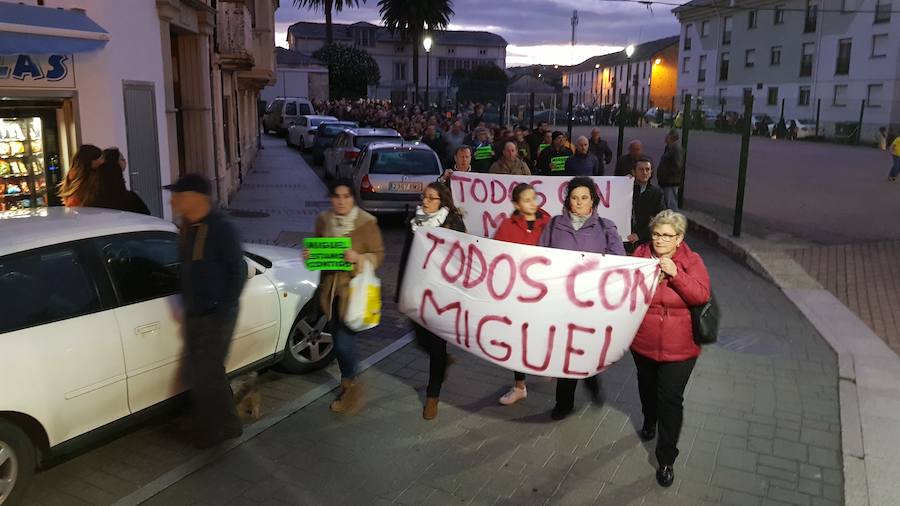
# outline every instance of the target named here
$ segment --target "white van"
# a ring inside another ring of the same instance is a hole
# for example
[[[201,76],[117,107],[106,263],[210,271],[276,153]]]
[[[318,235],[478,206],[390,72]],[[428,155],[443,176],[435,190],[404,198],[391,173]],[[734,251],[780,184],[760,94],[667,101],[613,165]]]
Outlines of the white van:
[[[263,120],[263,127],[266,132],[273,131],[279,134],[285,134],[288,128],[299,116],[316,114],[314,107],[308,98],[300,97],[278,97],[267,107]]]

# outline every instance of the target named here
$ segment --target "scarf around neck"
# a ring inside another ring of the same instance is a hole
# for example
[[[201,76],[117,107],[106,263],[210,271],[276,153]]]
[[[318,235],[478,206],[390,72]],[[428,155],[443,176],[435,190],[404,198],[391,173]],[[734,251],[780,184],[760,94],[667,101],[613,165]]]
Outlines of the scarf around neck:
[[[593,214],[586,216],[580,216],[570,212],[569,214],[571,219],[573,229],[576,231],[583,227],[586,222]]]
[[[332,213],[332,218],[331,223],[332,229],[336,237],[343,237],[348,235],[353,231],[359,212],[359,208],[355,205],[346,215],[342,216]]]
[[[449,215],[449,207],[441,207],[436,213],[426,213],[421,206],[417,206],[415,215],[411,221],[411,226],[414,233],[419,227],[434,228],[442,226]]]

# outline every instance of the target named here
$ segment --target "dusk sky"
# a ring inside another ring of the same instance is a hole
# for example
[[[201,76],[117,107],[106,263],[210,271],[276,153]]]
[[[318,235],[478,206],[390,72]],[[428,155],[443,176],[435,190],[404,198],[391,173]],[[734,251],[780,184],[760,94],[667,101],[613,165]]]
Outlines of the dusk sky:
[[[507,51],[507,67],[539,63],[548,64],[568,64],[577,63],[591,56],[619,50],[629,43],[638,43],[678,34],[679,25],[669,6],[655,5],[651,12],[645,5],[594,0],[453,0],[454,14],[449,29],[490,31],[504,37],[509,44]],[[324,13],[293,7],[293,0],[282,0],[276,15],[276,44],[287,48],[286,33],[289,26],[296,21],[324,22]],[[360,8],[348,9],[334,15],[334,23],[350,23],[366,21],[381,25],[376,0],[367,0]],[[576,47],[574,53],[570,44],[571,30],[570,21],[573,9],[578,9],[579,21],[576,34]]]

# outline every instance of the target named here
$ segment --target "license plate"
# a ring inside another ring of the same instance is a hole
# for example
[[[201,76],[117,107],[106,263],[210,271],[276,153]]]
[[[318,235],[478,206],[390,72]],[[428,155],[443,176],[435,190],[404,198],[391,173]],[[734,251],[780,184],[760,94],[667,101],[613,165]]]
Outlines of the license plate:
[[[421,192],[423,189],[423,183],[419,182],[390,182],[390,191],[399,192]]]

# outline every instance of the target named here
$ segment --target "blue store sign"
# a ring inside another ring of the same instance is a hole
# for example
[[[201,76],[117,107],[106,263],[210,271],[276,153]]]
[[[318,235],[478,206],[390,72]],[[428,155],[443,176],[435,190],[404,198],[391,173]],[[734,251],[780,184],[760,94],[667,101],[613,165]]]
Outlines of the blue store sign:
[[[55,54],[49,55],[36,55],[21,54],[0,56],[0,88],[75,88],[74,59],[72,55]]]

